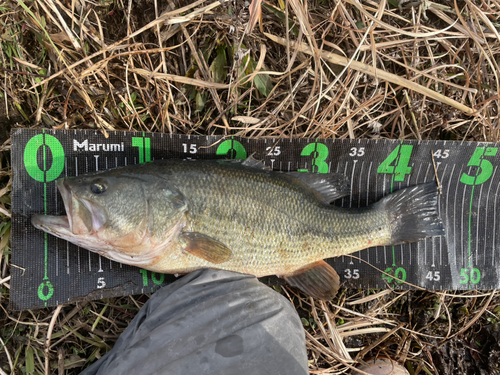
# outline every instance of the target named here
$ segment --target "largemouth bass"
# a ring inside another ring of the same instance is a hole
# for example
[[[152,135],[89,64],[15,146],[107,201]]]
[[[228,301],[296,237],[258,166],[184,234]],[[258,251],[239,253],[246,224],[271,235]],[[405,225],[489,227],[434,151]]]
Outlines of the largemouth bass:
[[[427,237],[444,235],[444,228],[437,211],[437,191],[435,182],[402,189],[365,208],[347,209],[329,205],[332,201],[349,194],[349,184],[345,177],[337,174],[287,173],[267,170],[261,163],[250,158],[245,161],[219,161],[165,160],[114,169],[82,176],[59,179],[57,185],[64,202],[67,216],[35,215],[31,220],[35,227],[113,260],[157,272],[183,274],[202,268],[224,269],[258,276],[277,275],[285,278],[288,283],[319,299],[332,299],[339,287],[339,277],[335,271],[324,259],[348,254],[368,247],[418,241]]]

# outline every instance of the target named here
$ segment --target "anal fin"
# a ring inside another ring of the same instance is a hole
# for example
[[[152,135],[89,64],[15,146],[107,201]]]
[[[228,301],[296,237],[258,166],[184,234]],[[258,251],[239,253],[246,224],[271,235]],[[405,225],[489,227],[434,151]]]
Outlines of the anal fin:
[[[204,234],[195,232],[187,232],[181,234],[179,238],[183,251],[187,252],[193,255],[215,264],[223,263],[229,260],[233,255],[231,250],[224,244]]]
[[[330,300],[336,295],[340,285],[340,279],[336,271],[328,264],[323,260],[316,262],[308,265],[294,272],[294,274],[284,277],[285,280],[291,285],[298,288],[307,294],[315,298],[322,300]]]

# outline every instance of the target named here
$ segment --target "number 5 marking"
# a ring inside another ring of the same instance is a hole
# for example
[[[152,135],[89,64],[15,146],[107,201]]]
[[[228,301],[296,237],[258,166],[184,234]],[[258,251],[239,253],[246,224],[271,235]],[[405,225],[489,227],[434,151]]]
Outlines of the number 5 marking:
[[[492,163],[488,160],[484,159],[484,157],[489,156],[495,156],[498,149],[493,147],[477,147],[472,156],[467,166],[476,166],[480,168],[475,176],[470,176],[465,173],[462,174],[460,181],[461,182],[468,185],[479,185],[487,181],[492,175],[494,169]]]

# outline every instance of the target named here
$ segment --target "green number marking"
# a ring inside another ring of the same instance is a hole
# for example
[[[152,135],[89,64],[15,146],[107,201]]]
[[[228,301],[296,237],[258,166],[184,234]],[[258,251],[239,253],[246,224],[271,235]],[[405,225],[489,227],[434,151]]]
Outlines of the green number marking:
[[[393,281],[396,281],[396,283],[401,284],[405,281],[406,281],[407,276],[406,271],[403,267],[399,267],[394,271],[393,272],[393,268],[390,267],[385,270],[385,274],[382,275],[382,279],[386,280],[390,285]],[[394,275],[394,277],[392,276],[390,275]]]
[[[64,150],[60,142],[53,136],[46,134],[40,134],[30,139],[26,145],[24,152],[24,165],[29,175],[38,182],[49,182],[54,180],[59,177],[64,168],[64,159],[65,157]],[[39,166],[37,160],[37,154],[40,147],[43,147],[43,162],[44,160],[43,171]],[[48,148],[52,155],[52,164],[49,170],[46,169],[46,149]]]
[[[144,269],[140,269],[140,271],[138,271],[142,274],[143,280],[143,286],[146,287],[148,286],[148,271]]]
[[[489,156],[494,156],[497,154],[498,148],[494,147],[477,147],[467,165],[468,167],[473,166],[479,167],[479,168],[475,176],[470,176],[465,173],[462,174],[460,181],[461,182],[468,185],[479,185],[487,181],[492,175],[494,169],[492,163],[488,160],[484,159],[484,157]]]
[[[161,285],[164,281],[165,275],[160,273],[161,274],[157,274],[154,272],[152,272],[151,277],[152,282],[157,285]],[[148,271],[144,269],[140,269],[140,271],[139,271],[142,275],[143,286],[146,287],[148,286]]]
[[[472,186],[469,211],[468,245],[469,264],[469,268],[474,269],[472,266],[472,253],[471,249],[472,237],[473,195],[475,186],[480,185],[487,181],[492,176],[494,169],[492,163],[484,158],[488,156],[494,156],[497,154],[498,148],[494,147],[477,147],[467,165],[469,167],[473,166],[478,167],[475,175],[473,176],[463,173],[460,180],[464,184]]]
[[[44,132],[33,137],[26,144],[23,156],[24,166],[29,175],[35,180],[44,184],[44,214],[47,215],[47,183],[56,180],[64,169],[65,155],[64,150],[58,139],[51,135],[45,134],[45,130]],[[46,301],[50,299],[54,292],[54,288],[48,277],[48,240],[47,233],[44,231],[44,273],[43,282],[39,285],[38,292],[38,296],[41,300]],[[38,165],[37,155],[40,148],[42,146],[43,168]],[[50,168],[47,168],[47,152],[51,152],[52,160]]]
[[[311,172],[328,173],[328,168],[329,170],[328,164],[324,161],[328,158],[329,151],[326,145],[319,143],[315,142],[307,145],[301,152],[301,156],[312,156]],[[299,172],[309,172],[309,169],[298,169]]]
[[[463,268],[461,270],[460,276],[461,278],[459,282],[462,284],[468,284],[469,281],[468,270],[469,269]]]
[[[404,181],[406,175],[410,175],[413,167],[409,167],[409,161],[412,153],[413,145],[398,145],[389,155],[379,166],[376,173],[393,174],[394,181]]]
[[[390,192],[393,193],[393,185],[394,181],[404,181],[406,175],[410,175],[413,167],[409,167],[409,163],[411,155],[413,149],[413,145],[407,145],[399,144],[379,166],[376,173],[388,174],[392,174]],[[395,248],[396,247],[392,246],[393,263],[392,266],[394,267],[396,266],[395,257]],[[406,271],[405,274],[404,272],[406,279]]]
[[[46,280],[39,285],[38,290],[38,296],[41,300],[45,301],[49,300],[52,296],[54,292],[54,288],[50,281]],[[47,293],[45,295],[44,290],[47,289]]]
[[[150,138],[140,137],[132,137],[132,146],[134,147],[138,147],[139,151],[139,163],[151,162],[151,142]]]
[[[231,139],[223,142],[218,146],[216,153],[218,155],[225,155],[232,159],[247,159],[247,153],[244,147],[240,142],[236,140]]]
[[[479,269],[475,268],[472,268],[471,273],[470,281],[474,284],[478,284],[481,278],[481,274]]]
[[[462,268],[461,271],[460,275],[461,279],[458,281],[462,284],[468,284],[469,282],[473,284],[478,284],[480,281],[481,277],[481,273],[479,269],[475,268],[467,269],[469,268]]]
[[[391,283],[392,282],[394,278],[391,276],[393,273],[393,269],[389,267],[385,269],[384,274],[382,274],[382,278],[384,281],[385,279],[387,283]]]
[[[158,273],[159,278],[157,278],[157,274],[153,272],[151,276],[151,278],[154,284],[159,285],[161,285],[163,283],[165,275],[160,273],[159,275]]]

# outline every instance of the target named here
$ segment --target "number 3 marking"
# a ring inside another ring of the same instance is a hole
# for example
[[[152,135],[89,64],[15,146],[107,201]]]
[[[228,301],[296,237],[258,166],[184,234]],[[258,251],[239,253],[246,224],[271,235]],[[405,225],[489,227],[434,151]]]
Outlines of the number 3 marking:
[[[325,161],[328,156],[329,151],[326,145],[319,143],[311,143],[304,148],[301,153],[301,156],[312,156],[312,165],[311,170],[312,172],[327,173],[329,168],[327,163]],[[299,169],[298,172],[308,172],[308,169]]]

